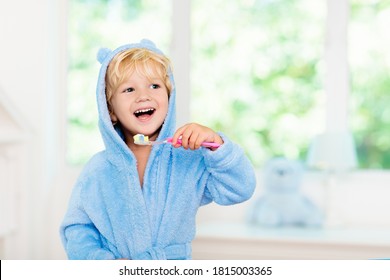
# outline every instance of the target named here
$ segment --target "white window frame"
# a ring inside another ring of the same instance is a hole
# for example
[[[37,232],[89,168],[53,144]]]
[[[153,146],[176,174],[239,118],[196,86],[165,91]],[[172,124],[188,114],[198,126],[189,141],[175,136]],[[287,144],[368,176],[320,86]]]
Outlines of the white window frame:
[[[325,56],[325,91],[327,95],[326,116],[326,132],[342,131],[349,130],[348,121],[349,93],[350,93],[348,61],[347,44],[348,32],[349,10],[349,0],[327,0],[327,10],[325,44],[324,48]]]

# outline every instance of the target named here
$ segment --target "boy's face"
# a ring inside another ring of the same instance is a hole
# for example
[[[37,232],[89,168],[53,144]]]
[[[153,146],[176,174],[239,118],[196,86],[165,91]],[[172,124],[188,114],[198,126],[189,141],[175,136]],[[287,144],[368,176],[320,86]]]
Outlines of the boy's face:
[[[111,98],[112,112],[111,117],[112,121],[120,123],[126,140],[131,139],[136,134],[143,134],[149,136],[153,141],[157,136],[159,131],[164,121],[168,111],[168,91],[163,81],[159,78],[148,79],[147,77],[139,75],[135,70],[118,88]]]

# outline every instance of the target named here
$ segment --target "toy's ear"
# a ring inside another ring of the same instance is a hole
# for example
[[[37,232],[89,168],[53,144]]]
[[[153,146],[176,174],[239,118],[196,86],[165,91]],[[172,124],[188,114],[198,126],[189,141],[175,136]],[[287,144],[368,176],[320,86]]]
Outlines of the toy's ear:
[[[99,49],[99,50],[97,54],[97,60],[102,64],[107,57],[111,52],[111,50],[107,48],[103,48]]]

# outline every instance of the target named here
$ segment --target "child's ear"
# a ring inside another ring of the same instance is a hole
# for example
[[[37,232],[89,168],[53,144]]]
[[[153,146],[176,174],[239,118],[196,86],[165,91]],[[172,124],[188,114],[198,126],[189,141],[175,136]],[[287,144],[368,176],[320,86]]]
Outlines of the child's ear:
[[[117,116],[112,112],[110,112],[110,118],[113,125],[117,124],[118,120]]]

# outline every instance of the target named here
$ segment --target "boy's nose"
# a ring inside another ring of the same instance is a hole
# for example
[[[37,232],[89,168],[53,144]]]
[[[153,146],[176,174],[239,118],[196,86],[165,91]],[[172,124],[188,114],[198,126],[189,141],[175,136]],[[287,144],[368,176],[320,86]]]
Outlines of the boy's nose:
[[[151,100],[150,96],[147,90],[138,90],[138,93],[137,100],[135,101],[139,102]]]

